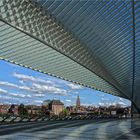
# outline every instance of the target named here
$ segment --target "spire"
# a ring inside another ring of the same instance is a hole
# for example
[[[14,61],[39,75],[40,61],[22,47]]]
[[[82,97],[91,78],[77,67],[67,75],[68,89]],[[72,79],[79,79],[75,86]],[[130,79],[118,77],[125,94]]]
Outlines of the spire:
[[[78,94],[76,102],[76,107],[78,107],[79,109],[80,105],[80,98]]]

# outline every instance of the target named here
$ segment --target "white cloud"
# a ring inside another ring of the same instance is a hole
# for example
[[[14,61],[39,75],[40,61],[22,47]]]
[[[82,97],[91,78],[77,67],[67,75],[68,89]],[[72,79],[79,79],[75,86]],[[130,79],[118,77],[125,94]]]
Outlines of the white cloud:
[[[9,93],[10,96],[16,97],[19,98],[17,97],[24,98],[31,98],[32,96],[28,94],[15,93]]]
[[[123,102],[119,101],[121,102],[118,102],[119,105],[126,106],[127,104]]]
[[[22,90],[31,91],[35,92],[36,91],[31,88],[32,87],[26,86],[18,86],[18,88]]]
[[[0,81],[0,85],[3,86],[5,86],[9,88],[13,88],[18,90],[25,91],[32,93],[46,94],[50,94],[54,95],[52,94],[66,96],[67,94],[67,90],[56,87],[54,86],[56,85],[45,85],[41,84],[33,83],[29,86],[25,86],[24,84],[24,86],[20,86],[12,83]],[[6,91],[2,91],[2,89],[0,92],[4,92]]]
[[[42,103],[42,100],[35,100],[37,101],[33,101],[35,102]]]
[[[98,105],[101,106],[105,106],[108,107],[106,106],[116,105],[118,103],[112,102],[99,102]]]
[[[41,79],[41,78],[31,76],[17,73],[13,73],[13,76],[19,79],[20,79],[20,83],[23,85],[24,83],[24,86],[20,86],[18,87],[22,90],[25,90],[30,92],[34,92],[40,94],[40,95],[37,96],[44,96],[42,95],[41,94],[52,94],[65,96],[68,95],[67,92],[68,91],[62,88],[59,88],[53,81]]]
[[[9,92],[5,90],[1,89],[0,90],[0,94],[1,94],[5,93],[4,97],[5,95],[5,98],[17,97],[21,97],[24,98],[25,97],[29,97],[29,95],[27,95],[19,93],[18,94],[16,93]],[[10,97],[7,97],[8,96]]]
[[[82,86],[71,83],[68,83],[67,86],[71,88],[73,90],[78,90],[84,88]]]
[[[124,99],[120,97],[119,98],[120,101],[124,101]]]
[[[3,86],[11,87],[13,88],[17,88],[19,87],[15,84],[7,82],[0,81],[0,85]]]
[[[11,97],[15,97],[19,98],[17,97],[25,98],[26,97],[31,98],[31,95],[27,94],[17,93],[10,92],[6,90],[0,89],[0,94],[4,95],[2,94],[5,93],[4,97],[5,95],[5,97],[8,96],[11,98]]]
[[[64,101],[68,102],[73,102],[71,100],[67,99],[67,100]]]
[[[22,80],[20,80],[19,83],[24,84],[24,81]]]
[[[85,103],[81,105],[85,106],[96,106],[93,104],[87,103]]]
[[[20,86],[12,83],[0,81],[0,85],[3,86],[7,86],[5,87],[12,88],[22,90],[28,91],[31,92],[37,92],[30,87],[28,86]]]
[[[0,93],[7,93],[7,91],[2,89],[0,89]]]
[[[54,86],[45,85],[41,85],[39,84],[33,83],[33,89],[35,89],[35,90],[40,92],[41,93],[48,93],[53,94],[62,95],[66,96],[67,95],[67,91],[63,89],[58,88]]]
[[[40,78],[27,75],[17,73],[13,73],[13,76],[19,79],[21,79],[19,80],[23,82],[22,83],[25,81],[30,81],[39,83],[48,84],[55,84],[53,82],[49,80],[45,80]]]
[[[36,104],[38,104],[39,105],[43,103],[43,101],[41,100],[35,100],[31,103]],[[30,102],[29,104],[31,104]]]
[[[73,93],[78,94],[80,93],[76,91],[76,92]]]
[[[35,97],[44,97],[46,95],[42,94],[34,94]]]
[[[104,106],[105,104],[101,102],[97,103],[101,106]]]

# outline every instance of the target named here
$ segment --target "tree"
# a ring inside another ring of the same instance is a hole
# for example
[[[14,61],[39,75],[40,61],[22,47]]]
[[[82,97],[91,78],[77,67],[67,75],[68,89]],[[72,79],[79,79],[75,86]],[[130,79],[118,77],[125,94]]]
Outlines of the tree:
[[[18,108],[18,113],[20,116],[24,116],[24,112],[25,112],[24,108],[24,104],[20,104]]]
[[[68,116],[69,114],[68,110],[66,108],[64,109],[63,110],[59,115],[60,116]]]
[[[12,104],[9,109],[8,112],[8,114],[13,115],[14,115],[14,111],[13,111],[15,107],[15,106],[16,105]]]
[[[23,111],[23,115],[26,116],[28,116],[28,112],[27,108],[24,107]]]

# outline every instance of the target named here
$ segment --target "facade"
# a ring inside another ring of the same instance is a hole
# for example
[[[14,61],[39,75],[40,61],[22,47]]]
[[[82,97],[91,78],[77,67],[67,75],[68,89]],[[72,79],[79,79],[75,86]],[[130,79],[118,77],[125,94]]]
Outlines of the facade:
[[[18,105],[2,104],[4,105],[0,105],[0,114],[5,114],[18,115]]]
[[[3,104],[1,105],[0,106],[0,114],[7,114],[10,107],[10,105],[4,104],[6,105]]]
[[[62,112],[64,108],[64,104],[59,100],[54,100],[56,99],[52,100],[47,100],[43,101],[42,107],[42,111],[43,109],[44,114],[49,115],[58,115]]]
[[[41,106],[32,105],[28,105],[26,106],[25,106],[27,110],[29,115],[37,115],[41,114],[42,110]]]
[[[53,114],[58,115],[62,112],[64,108],[64,104],[59,100],[53,100],[50,102],[50,106],[52,113],[55,113]]]

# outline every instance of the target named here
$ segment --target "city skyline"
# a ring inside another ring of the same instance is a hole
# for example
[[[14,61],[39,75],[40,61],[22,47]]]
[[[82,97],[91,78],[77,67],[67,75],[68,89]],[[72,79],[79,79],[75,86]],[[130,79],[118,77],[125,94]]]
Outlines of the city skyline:
[[[78,94],[80,97],[81,105],[93,105],[97,106],[100,105],[104,105],[106,106],[111,105],[120,104],[124,106],[129,106],[131,102],[127,100],[122,98],[105,93],[91,89],[66,81],[44,74],[25,68],[6,62],[1,60],[0,63],[1,70],[0,79],[0,95],[1,101],[0,103],[14,103],[18,104],[22,103],[27,104],[32,104],[39,105],[44,101],[42,100],[51,99],[58,99],[62,101],[66,106],[71,105],[75,105],[77,96]]]

